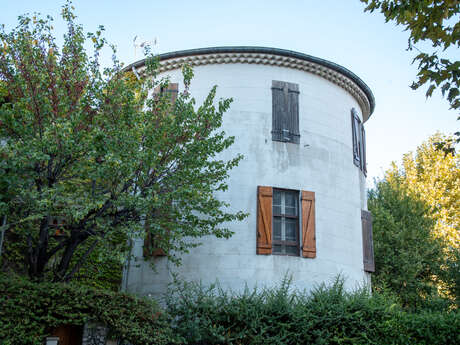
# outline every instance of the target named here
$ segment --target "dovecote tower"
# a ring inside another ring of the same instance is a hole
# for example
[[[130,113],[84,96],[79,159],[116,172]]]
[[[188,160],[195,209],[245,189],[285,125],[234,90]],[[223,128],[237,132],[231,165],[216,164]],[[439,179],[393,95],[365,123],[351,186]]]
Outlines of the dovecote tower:
[[[176,267],[160,255],[155,257],[156,271],[142,257],[143,240],[136,241],[134,248],[137,264],[132,263],[125,272],[125,286],[128,291],[140,294],[162,295],[175,274],[188,281],[200,281],[206,284],[218,280],[222,287],[238,291],[246,287],[277,285],[286,274],[291,275],[294,288],[309,290],[317,284],[329,281],[339,274],[346,278],[345,285],[350,289],[371,279],[369,273],[374,271],[371,220],[366,205],[366,157],[364,124],[372,114],[375,104],[372,92],[362,80],[346,68],[325,60],[293,51],[260,47],[216,47],[173,52],[160,55],[160,76],[168,75],[175,89],[183,89],[180,66],[185,62],[193,66],[195,74],[190,90],[198,103],[203,100],[213,85],[218,85],[218,97],[235,99],[230,109],[224,116],[223,128],[228,135],[236,136],[235,143],[221,157],[228,160],[241,152],[244,156],[238,167],[231,171],[228,191],[218,195],[236,210],[243,210],[251,214],[243,221],[228,226],[235,233],[230,239],[202,238],[203,245],[184,255],[182,266]],[[144,61],[140,61],[127,68],[142,68]]]

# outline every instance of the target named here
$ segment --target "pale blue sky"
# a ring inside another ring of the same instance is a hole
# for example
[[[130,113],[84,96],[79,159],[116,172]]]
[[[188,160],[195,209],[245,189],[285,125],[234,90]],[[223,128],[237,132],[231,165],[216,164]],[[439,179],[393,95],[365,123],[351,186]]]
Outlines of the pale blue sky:
[[[118,46],[118,55],[121,61],[130,63],[140,58],[140,54],[134,55],[133,39],[137,34],[141,40],[153,40],[156,36],[159,42],[154,51],[160,53],[184,49],[214,46],[241,45],[266,46],[293,50],[333,61],[351,70],[368,84],[376,97],[376,110],[366,125],[369,182],[388,168],[391,161],[400,160],[403,154],[414,149],[430,135],[437,131],[452,133],[460,127],[456,114],[438,93],[426,101],[423,90],[412,91],[409,86],[416,74],[416,67],[409,64],[416,52],[406,52],[408,33],[390,23],[385,23],[383,16],[377,13],[363,13],[364,5],[358,0],[255,1],[245,0],[222,1],[142,0],[123,1],[111,0],[74,0],[79,23],[83,24],[86,31],[95,31],[100,23],[105,26],[107,39]],[[37,12],[55,17],[55,27],[58,35],[62,35],[64,27],[58,17],[63,1],[39,0],[24,0],[20,1],[0,0],[0,22],[11,28],[16,24],[18,14]],[[449,56],[453,59],[460,60],[460,51],[451,49]]]

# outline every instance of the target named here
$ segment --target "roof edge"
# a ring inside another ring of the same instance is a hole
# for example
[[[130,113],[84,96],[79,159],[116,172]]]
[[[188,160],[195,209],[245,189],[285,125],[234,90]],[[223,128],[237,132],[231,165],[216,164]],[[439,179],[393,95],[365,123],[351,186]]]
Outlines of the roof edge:
[[[284,49],[276,48],[252,46],[224,46],[220,47],[212,47],[191,49],[158,54],[160,61],[176,58],[190,56],[202,55],[220,53],[251,53],[270,54],[295,58],[306,61],[315,63],[331,69],[349,78],[359,86],[368,99],[370,106],[369,118],[375,110],[375,99],[372,92],[365,82],[352,72],[346,68],[330,61],[313,56],[298,52]],[[144,66],[146,59],[143,59],[127,65],[123,70],[127,70]]]

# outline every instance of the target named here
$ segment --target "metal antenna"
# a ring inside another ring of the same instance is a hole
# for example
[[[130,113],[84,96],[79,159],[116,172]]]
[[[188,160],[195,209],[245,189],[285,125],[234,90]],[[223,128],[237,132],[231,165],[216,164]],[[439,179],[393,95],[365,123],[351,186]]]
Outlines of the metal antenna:
[[[136,59],[137,53],[137,49],[138,47],[142,49],[149,46],[153,47],[157,45],[158,43],[158,38],[156,37],[155,36],[153,40],[145,40],[139,43],[137,43],[138,35],[136,35],[133,40],[134,50],[134,54]]]

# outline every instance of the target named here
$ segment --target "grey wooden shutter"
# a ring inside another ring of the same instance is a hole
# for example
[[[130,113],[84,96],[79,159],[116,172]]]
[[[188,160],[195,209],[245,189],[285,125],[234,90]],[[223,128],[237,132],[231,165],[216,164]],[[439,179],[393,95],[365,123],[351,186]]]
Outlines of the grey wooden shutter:
[[[299,86],[297,84],[273,80],[272,83],[272,140],[286,142],[299,143],[300,136],[299,129]]]
[[[279,141],[283,141],[283,133],[282,131],[285,125],[284,121],[286,110],[286,102],[284,92],[285,87],[285,83],[280,81],[272,81],[272,140]]]
[[[372,214],[368,211],[362,210],[361,213],[362,226],[363,246],[363,258],[364,270],[368,272],[375,272],[374,253],[373,245],[372,224]]]
[[[361,151],[362,157],[361,155],[362,170],[365,176],[367,176],[366,156],[366,146],[365,133],[364,124],[361,124],[361,141],[360,139],[361,145]]]
[[[361,152],[360,143],[360,122],[355,110],[354,107],[351,111],[352,130],[353,150],[353,161],[356,166],[360,168],[361,168],[361,157],[360,150]]]
[[[300,141],[299,124],[299,88],[298,84],[288,83],[288,109],[287,128],[289,131],[290,142],[297,143],[297,145]]]

